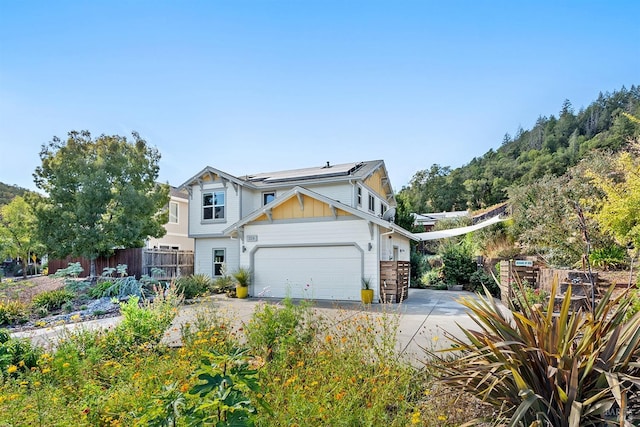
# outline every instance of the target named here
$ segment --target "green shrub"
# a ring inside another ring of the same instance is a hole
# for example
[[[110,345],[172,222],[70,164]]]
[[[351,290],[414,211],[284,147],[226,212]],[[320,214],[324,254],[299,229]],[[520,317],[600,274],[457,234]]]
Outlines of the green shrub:
[[[469,282],[471,275],[477,270],[477,265],[467,244],[450,242],[443,245],[439,253],[443,263],[442,272],[445,283],[454,285],[458,284],[463,285]]]
[[[249,286],[251,277],[251,272],[250,270],[246,268],[240,267],[233,275],[233,276],[237,283],[241,286]]]
[[[70,277],[77,278],[84,270],[79,261],[75,263],[69,263],[67,268],[57,270],[53,277]]]
[[[424,274],[422,278],[422,282],[426,285],[430,287],[437,287],[444,284],[444,289],[446,289],[446,283],[444,283],[441,269],[433,269],[428,271]]]
[[[177,292],[183,295],[184,299],[190,299],[204,295],[212,289],[214,284],[212,278],[203,274],[195,274],[184,277],[181,277],[174,280],[175,287]]]
[[[637,289],[633,289],[630,293],[631,299],[631,303],[627,311],[626,315],[627,319],[631,319],[636,313],[640,312],[640,289],[636,288]]]
[[[110,332],[112,335],[108,340],[110,348],[108,352],[115,356],[131,350],[133,346],[157,344],[177,313],[176,307],[181,301],[174,287],[170,287],[165,293],[157,293],[152,302],[146,302],[140,303],[140,299],[136,296],[132,296],[125,302],[120,303],[120,310],[123,317],[122,321],[115,329]]]
[[[67,278],[65,281],[65,288],[71,292],[76,294],[83,293],[88,290],[91,286],[91,282],[85,280],[71,279]]]
[[[612,268],[618,268],[625,267],[627,264],[626,257],[627,259],[627,249],[618,245],[612,245],[602,248],[593,249],[589,256],[589,260],[593,266],[601,269],[608,270]]]
[[[5,301],[0,301],[0,325],[6,325],[18,323],[24,323],[28,318],[28,310],[27,306],[23,303],[17,300],[7,300]]]
[[[623,425],[626,417],[627,402],[631,402],[635,393],[639,392],[637,360],[640,356],[640,313],[627,320],[626,312],[632,302],[627,292],[613,299],[614,286],[607,291],[592,313],[571,310],[571,289],[567,289],[559,314],[553,315],[554,297],[559,286],[555,282],[545,311],[528,305],[525,314],[515,311],[512,318],[506,316],[491,298],[466,300],[462,303],[470,310],[476,321],[473,331],[463,328],[464,338],[451,337],[455,344],[449,351],[455,352],[455,357],[447,360],[432,353],[440,362],[436,365],[442,372],[442,383],[469,392],[511,417],[510,425],[538,425],[562,427],[603,425],[609,411],[618,407],[620,414],[607,421],[616,425]]]
[[[424,283],[422,281],[424,273],[428,270],[429,266],[426,257],[417,251],[412,246],[410,253],[410,271],[411,275],[410,280],[410,285],[413,287],[423,287]]]
[[[298,305],[294,305],[290,298],[286,298],[283,302],[283,306],[279,307],[269,304],[264,304],[256,309],[246,329],[247,342],[252,352],[268,359],[286,357],[290,350],[295,352],[303,345],[312,339],[318,325],[312,325],[306,321],[310,315],[309,304],[304,301]]]
[[[190,412],[192,417],[198,420],[197,426],[203,424],[237,426],[250,426],[254,424],[250,417],[257,412],[255,405],[251,400],[249,393],[257,394],[261,391],[258,374],[258,370],[252,368],[250,364],[253,360],[246,354],[247,350],[236,349],[228,353],[211,352],[206,355],[201,365],[194,375],[198,381],[190,390],[189,394],[199,396]],[[255,399],[261,404],[262,399]],[[262,405],[269,411],[268,407]]]
[[[225,293],[231,291],[235,289],[235,284],[234,280],[232,276],[222,276],[217,278],[216,278],[212,288],[212,292],[217,293]]]
[[[96,284],[89,288],[88,293],[89,296],[94,299],[98,299],[107,296],[107,292],[113,285],[113,280],[106,280],[103,278],[99,278]]]
[[[59,290],[45,291],[35,296],[32,301],[32,306],[37,309],[40,308],[45,308],[49,311],[53,311],[61,309],[64,304],[74,299],[77,294],[65,289],[57,289]]]
[[[33,367],[37,366],[38,359],[42,353],[42,349],[38,346],[34,346],[29,339],[23,338],[11,338],[7,332],[0,329],[0,372],[5,371],[9,365],[19,366],[27,370]]]
[[[138,297],[139,298],[144,297],[144,285],[133,276],[124,276],[126,277],[115,278],[108,280],[100,281],[89,290],[89,295],[94,298],[111,297],[122,299],[132,296]]]
[[[463,286],[463,289],[473,292],[478,292],[483,293],[483,287],[486,287],[490,294],[495,297],[499,298],[501,293],[500,286],[493,277],[488,274],[482,269],[478,269],[470,276],[468,284]]]

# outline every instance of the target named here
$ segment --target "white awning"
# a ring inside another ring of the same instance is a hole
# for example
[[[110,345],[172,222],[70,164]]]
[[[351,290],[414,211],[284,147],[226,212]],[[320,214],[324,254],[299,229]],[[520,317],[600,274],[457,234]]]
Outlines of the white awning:
[[[414,236],[423,241],[429,240],[433,240],[457,236],[469,233],[500,222],[505,220],[508,218],[501,218],[500,216],[496,216],[489,219],[471,226],[457,228],[444,230],[429,232],[418,233],[414,233]]]

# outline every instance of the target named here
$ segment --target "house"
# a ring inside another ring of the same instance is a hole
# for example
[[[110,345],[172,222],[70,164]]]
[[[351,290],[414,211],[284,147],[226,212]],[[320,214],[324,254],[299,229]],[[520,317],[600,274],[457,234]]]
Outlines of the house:
[[[469,217],[469,210],[465,210],[463,211],[457,211],[419,214],[413,213],[414,219],[414,226],[419,230],[423,232],[428,232],[432,230],[435,225],[437,221]]]
[[[166,233],[163,237],[157,238],[148,238],[147,243],[147,249],[169,249],[193,251],[194,247],[194,240],[188,236],[188,194],[185,190],[180,191],[175,187],[170,187],[170,200],[168,205],[169,215],[169,220],[165,225]]]
[[[328,164],[309,168],[241,176],[236,176],[208,166],[180,186],[189,194],[189,237],[195,240],[194,272],[219,277],[226,273],[232,273],[240,267],[250,268],[252,275],[250,295],[264,294],[268,296],[333,300],[359,300],[362,280],[370,279],[378,301],[381,296],[380,285],[387,285],[388,276],[380,273],[384,261],[409,261],[411,239],[418,239],[409,232],[393,223],[395,200],[384,162],[377,160],[335,165]]]

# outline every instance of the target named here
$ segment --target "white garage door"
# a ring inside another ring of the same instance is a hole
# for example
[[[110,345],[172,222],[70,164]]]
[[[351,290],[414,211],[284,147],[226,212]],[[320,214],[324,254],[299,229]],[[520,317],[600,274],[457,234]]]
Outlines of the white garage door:
[[[275,297],[284,297],[314,299],[347,300],[359,300],[361,287],[362,255],[360,251],[353,246],[321,246],[317,247],[268,247],[258,248],[254,255],[254,295],[265,291],[264,295]]]

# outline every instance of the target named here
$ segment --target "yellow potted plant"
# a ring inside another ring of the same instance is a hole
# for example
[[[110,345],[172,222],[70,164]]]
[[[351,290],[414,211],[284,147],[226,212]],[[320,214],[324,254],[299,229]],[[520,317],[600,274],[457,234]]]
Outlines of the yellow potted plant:
[[[242,299],[247,298],[248,294],[248,287],[250,283],[251,274],[250,270],[246,268],[240,267],[233,275],[236,281],[236,294],[237,298],[241,298]]]
[[[373,300],[374,292],[374,291],[370,286],[371,282],[371,278],[362,278],[361,300],[363,304],[371,304]]]

